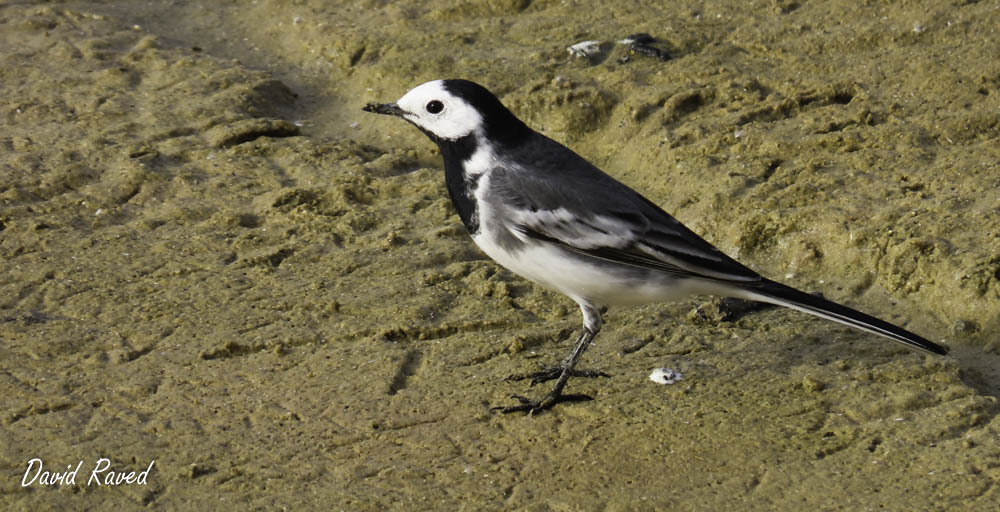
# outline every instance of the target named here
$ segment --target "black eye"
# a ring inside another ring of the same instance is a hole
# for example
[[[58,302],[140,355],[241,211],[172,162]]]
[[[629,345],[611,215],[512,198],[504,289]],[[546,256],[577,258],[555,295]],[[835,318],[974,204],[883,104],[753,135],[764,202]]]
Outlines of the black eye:
[[[442,102],[438,100],[429,101],[425,107],[426,111],[432,114],[438,114],[443,110],[444,106]]]

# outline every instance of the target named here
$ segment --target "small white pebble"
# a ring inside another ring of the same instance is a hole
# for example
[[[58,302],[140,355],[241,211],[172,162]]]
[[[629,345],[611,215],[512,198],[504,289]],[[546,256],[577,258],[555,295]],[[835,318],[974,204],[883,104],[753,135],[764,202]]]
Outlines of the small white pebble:
[[[683,379],[683,374],[677,371],[667,368],[655,368],[650,374],[649,379],[655,383],[665,385],[673,384]]]
[[[590,40],[577,43],[568,47],[567,50],[573,57],[588,57],[599,52],[600,46],[600,41],[594,40]]]

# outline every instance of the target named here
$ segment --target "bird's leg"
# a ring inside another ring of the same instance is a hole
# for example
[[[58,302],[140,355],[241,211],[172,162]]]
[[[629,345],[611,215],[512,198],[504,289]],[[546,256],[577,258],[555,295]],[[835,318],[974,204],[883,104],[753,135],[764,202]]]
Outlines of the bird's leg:
[[[532,378],[532,384],[558,378],[552,391],[540,400],[534,401],[524,397],[515,395],[514,397],[520,401],[520,405],[492,408],[503,413],[520,412],[532,413],[547,409],[559,402],[572,401],[583,401],[592,399],[588,395],[578,394],[563,395],[562,391],[570,378],[576,376],[592,377],[609,376],[602,372],[574,370],[576,365],[591,342],[600,330],[602,323],[601,315],[599,311],[589,304],[580,304],[584,315],[584,328],[570,353],[558,367],[527,375],[521,378]]]
[[[572,351],[560,366],[542,372],[546,377],[550,374],[558,374],[554,388],[540,400],[531,400],[523,396],[513,395],[521,403],[518,405],[492,408],[503,413],[522,412],[532,413],[547,409],[559,402],[572,401],[582,401],[591,400],[590,396],[582,394],[571,394],[563,395],[562,391],[569,379],[569,378],[581,374],[573,368],[594,337],[596,333],[585,328],[578,339]]]
[[[511,375],[504,380],[508,381],[520,381],[530,379],[531,386],[559,378],[565,373],[569,359],[568,356],[560,365],[542,369],[538,371],[525,374]],[[588,323],[588,312],[584,312],[585,321],[584,326],[584,331],[575,343],[579,344],[582,338],[588,329],[594,329],[591,339],[596,336],[602,325],[602,315],[607,312],[607,307],[601,307],[596,313],[596,321],[593,320]],[[569,377],[595,378],[600,377],[611,377],[607,373],[597,370],[579,370],[571,366],[569,372]],[[569,355],[572,357],[573,353]]]
[[[564,373],[565,369],[563,365],[546,368],[538,371],[525,374],[511,375],[504,380],[508,381],[518,381],[530,379],[531,386],[559,378]],[[572,369],[569,376],[570,377],[597,378],[598,377],[611,377],[607,373],[597,370],[592,370]]]

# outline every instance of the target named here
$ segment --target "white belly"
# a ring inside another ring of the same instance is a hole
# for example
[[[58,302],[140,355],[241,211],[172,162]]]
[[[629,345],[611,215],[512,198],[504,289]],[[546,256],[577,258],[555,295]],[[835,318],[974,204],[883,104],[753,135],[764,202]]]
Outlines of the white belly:
[[[514,255],[494,243],[492,237],[479,233],[472,239],[491,258],[514,273],[552,290],[566,294],[578,302],[582,301],[602,305],[631,305],[674,300],[697,294],[709,294],[717,291],[709,282],[690,279],[680,279],[662,272],[625,266],[598,265],[588,264],[579,256],[563,249],[547,244],[528,244]]]

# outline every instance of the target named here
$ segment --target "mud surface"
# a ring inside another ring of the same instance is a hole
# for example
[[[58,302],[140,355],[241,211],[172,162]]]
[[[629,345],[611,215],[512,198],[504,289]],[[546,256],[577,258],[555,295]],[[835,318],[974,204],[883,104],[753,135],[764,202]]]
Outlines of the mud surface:
[[[506,1],[356,2],[258,0],[254,2],[13,2],[0,7],[0,502],[3,509],[234,508],[533,510],[987,510],[1000,501],[1000,119],[1000,12],[994,2],[762,2],[603,3]],[[581,365],[610,373],[613,378],[573,381],[568,389],[595,397],[534,417],[496,415],[488,407],[546,391],[503,378],[554,363],[566,353],[581,319],[572,301],[530,285],[487,260],[469,240],[447,200],[435,147],[410,125],[359,111],[368,101],[391,101],[424,80],[459,76],[485,83],[530,125],[567,144],[660,205],[718,246],[767,275],[867,311],[952,346],[950,357],[925,356],[872,336],[787,310],[769,309],[722,321],[708,298],[608,312],[605,329]],[[102,456],[119,472],[152,468],[144,485],[88,486],[87,477]],[[56,472],[83,461],[74,485],[21,485],[34,457]],[[616,41],[639,31],[655,35],[669,62],[632,52]],[[584,39],[604,41],[596,56],[575,58],[565,48]],[[680,371],[685,379],[663,387],[646,378],[658,366]]]

